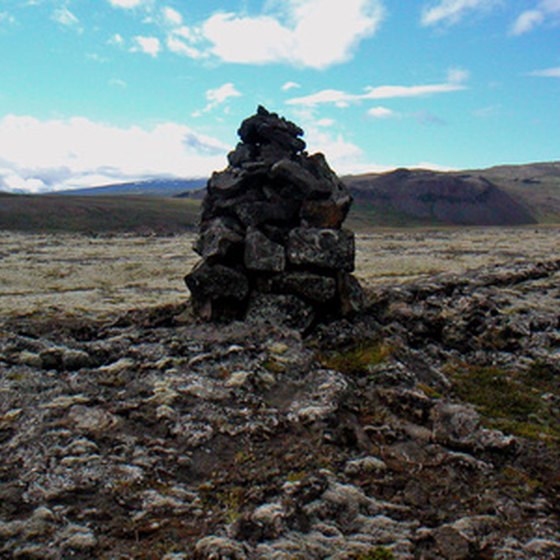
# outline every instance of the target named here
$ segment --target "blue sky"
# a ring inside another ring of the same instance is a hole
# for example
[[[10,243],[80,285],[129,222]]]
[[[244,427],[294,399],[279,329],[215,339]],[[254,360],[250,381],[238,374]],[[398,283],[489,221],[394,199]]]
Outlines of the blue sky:
[[[236,131],[241,120],[253,113],[260,103],[303,126],[310,151],[324,151],[332,167],[341,174],[381,170],[404,166],[461,169],[560,159],[560,0],[307,0],[0,0],[0,190],[37,191],[104,184],[157,176],[200,177],[225,166],[225,155],[237,142]]]

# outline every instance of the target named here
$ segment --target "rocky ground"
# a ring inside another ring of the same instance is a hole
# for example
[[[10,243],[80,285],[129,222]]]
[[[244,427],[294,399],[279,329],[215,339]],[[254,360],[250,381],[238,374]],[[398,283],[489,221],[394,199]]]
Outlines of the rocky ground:
[[[50,319],[5,317],[0,329],[0,558],[205,559],[343,559],[366,560],[409,559],[552,559],[560,557],[560,260],[549,258],[492,266],[457,275],[438,275],[397,285],[386,282],[368,288],[369,308],[354,318],[313,327],[307,334],[290,330],[274,319],[218,326],[196,323],[187,305],[171,305],[123,313],[117,318],[99,320],[53,315]]]

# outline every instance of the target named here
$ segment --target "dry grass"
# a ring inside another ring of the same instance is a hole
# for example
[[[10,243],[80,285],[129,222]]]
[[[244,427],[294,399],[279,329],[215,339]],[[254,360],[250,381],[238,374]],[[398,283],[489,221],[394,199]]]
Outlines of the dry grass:
[[[67,313],[99,317],[132,308],[182,302],[188,295],[182,279],[198,258],[191,249],[193,235],[188,234],[171,237],[151,237],[128,235],[97,237],[64,234],[40,235],[0,232],[0,316],[15,315]],[[366,286],[392,282],[399,283],[444,271],[456,272],[489,264],[559,256],[560,228],[555,227],[508,229],[494,228],[451,229],[432,231],[415,230],[401,231],[379,231],[358,236],[357,275]]]

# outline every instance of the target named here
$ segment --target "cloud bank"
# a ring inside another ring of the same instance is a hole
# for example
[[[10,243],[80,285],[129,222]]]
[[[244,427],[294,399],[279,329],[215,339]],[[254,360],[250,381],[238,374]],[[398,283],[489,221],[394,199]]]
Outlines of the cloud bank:
[[[206,177],[211,171],[226,166],[225,155],[230,148],[216,139],[202,135],[184,125],[170,122],[160,124],[148,129],[139,127],[121,128],[100,123],[79,117],[63,120],[41,120],[27,116],[8,115],[0,120],[0,190],[34,192],[90,186],[150,178],[156,176],[186,177]]]
[[[289,105],[296,105],[308,107],[315,107],[319,105],[328,104],[343,108],[355,103],[369,100],[373,100],[397,98],[418,97],[435,94],[459,91],[466,89],[464,83],[468,77],[468,72],[460,69],[451,69],[446,82],[437,84],[404,86],[396,85],[388,85],[373,87],[368,85],[361,94],[355,94],[333,89],[326,89],[307,96],[292,98],[285,102]]]
[[[359,42],[375,34],[384,18],[385,11],[381,0],[347,0],[340,2],[329,0],[285,0],[281,2],[265,2],[265,7],[260,13],[249,15],[245,13],[220,11],[192,26],[185,25],[183,15],[175,9],[168,6],[161,8],[157,14],[149,3],[138,0],[109,0],[112,6],[129,9],[147,5],[151,21],[158,23],[165,36],[163,42],[172,53],[196,59],[212,57],[223,62],[254,65],[276,63],[308,68],[323,69],[350,59]],[[148,54],[155,56],[153,49],[139,48]]]

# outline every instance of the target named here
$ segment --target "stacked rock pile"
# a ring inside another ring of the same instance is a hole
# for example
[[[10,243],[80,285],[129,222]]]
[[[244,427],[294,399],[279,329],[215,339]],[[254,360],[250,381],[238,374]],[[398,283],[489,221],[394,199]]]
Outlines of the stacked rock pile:
[[[207,185],[207,193],[203,201],[200,234],[193,248],[203,258],[185,278],[196,313],[205,320],[224,320],[249,317],[254,319],[278,316],[295,327],[305,329],[316,319],[334,315],[347,315],[358,310],[362,304],[363,296],[358,282],[351,274],[354,268],[355,249],[353,232],[341,228],[353,200],[348,190],[329,167],[322,154],[307,155],[302,137],[303,131],[296,125],[260,106],[256,114],[244,120],[238,132],[242,142],[228,156],[229,165],[224,171],[213,174]]]

